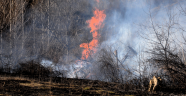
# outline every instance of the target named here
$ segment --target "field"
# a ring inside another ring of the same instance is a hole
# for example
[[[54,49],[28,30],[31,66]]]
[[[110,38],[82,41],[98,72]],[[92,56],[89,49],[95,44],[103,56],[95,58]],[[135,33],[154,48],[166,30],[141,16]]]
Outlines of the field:
[[[15,96],[19,95],[28,96],[42,96],[40,95],[47,96],[70,96],[68,95],[75,96],[88,96],[92,95],[97,96],[97,95],[102,96],[139,96],[144,95],[142,96],[151,95],[156,96],[165,95],[169,95],[172,93],[167,92],[163,92],[149,93],[145,90],[138,89],[134,90],[127,90],[127,91],[123,89],[126,85],[115,83],[109,82],[111,83],[94,80],[79,79],[61,78],[63,79],[57,78],[53,78],[53,82],[45,81],[40,81],[32,79],[30,79],[22,77],[16,77],[4,76],[0,78],[0,96],[5,96],[3,95],[10,96]],[[179,96],[183,96],[185,95],[181,95]],[[61,83],[58,82],[62,81],[61,82]]]

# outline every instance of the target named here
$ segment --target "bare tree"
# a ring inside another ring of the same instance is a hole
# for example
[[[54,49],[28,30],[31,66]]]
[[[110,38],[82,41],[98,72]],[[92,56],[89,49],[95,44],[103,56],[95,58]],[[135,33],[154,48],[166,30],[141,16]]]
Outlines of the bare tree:
[[[176,14],[172,11],[170,9],[167,13],[167,20],[165,20],[165,23],[160,24],[156,23],[155,19],[154,18],[156,17],[153,17],[151,12],[149,12],[151,26],[143,25],[141,26],[146,30],[151,30],[145,35],[141,35],[147,40],[148,40],[150,47],[149,49],[148,47],[148,51],[146,51],[149,57],[148,58],[148,62],[158,69],[157,71],[159,70],[163,70],[163,74],[161,75],[167,75],[171,77],[172,78],[168,78],[174,83],[171,84],[177,84],[182,85],[186,82],[184,78],[186,77],[186,66],[180,54],[181,50],[180,49],[180,45],[177,41],[179,37],[175,37],[176,30],[175,29],[179,28],[179,21]]]
[[[105,77],[106,80],[107,78],[107,81],[114,82],[118,82],[119,78],[119,73],[118,68],[115,61],[113,60],[117,60],[113,58],[115,58],[113,53],[109,52],[108,50],[102,49],[101,52],[102,52],[100,58],[99,56],[99,61],[98,61],[100,64],[100,69],[101,73],[103,73]]]
[[[98,80],[102,80],[111,82],[115,82],[126,83],[126,82],[134,77],[138,76],[134,74],[134,70],[131,68],[129,68],[129,66],[127,62],[124,62],[129,58],[127,58],[131,53],[126,52],[126,54],[121,58],[119,58],[119,54],[121,55],[118,50],[116,55],[116,48],[112,48],[108,46],[107,47],[100,50],[98,55],[97,56],[96,63],[94,63],[98,66],[98,70],[96,70],[100,72],[96,73],[97,75]]]

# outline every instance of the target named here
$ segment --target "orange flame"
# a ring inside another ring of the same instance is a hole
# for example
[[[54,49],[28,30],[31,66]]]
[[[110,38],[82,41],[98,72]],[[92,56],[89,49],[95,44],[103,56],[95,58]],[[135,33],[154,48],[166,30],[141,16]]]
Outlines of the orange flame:
[[[88,43],[84,43],[80,44],[80,47],[83,47],[84,49],[82,52],[82,57],[80,58],[83,60],[77,60],[76,63],[76,64],[80,64],[82,66],[80,66],[82,69],[83,62],[81,61],[87,59],[89,56],[97,51],[96,48],[98,46],[99,40],[97,40],[101,37],[99,33],[98,34],[98,30],[104,26],[103,24],[102,24],[105,18],[106,18],[106,13],[105,15],[104,10],[101,11],[96,8],[94,11],[94,15],[91,19],[86,21],[86,23],[88,23],[90,28],[91,28],[90,34],[91,32],[93,37],[92,41]],[[91,75],[95,75],[90,73],[89,73],[87,77],[85,78],[89,78]],[[79,71],[81,69],[79,68],[80,69],[76,69],[73,73],[75,73]],[[99,3],[99,0],[96,0],[97,3]]]
[[[106,17],[106,15],[103,10],[101,11],[97,9],[94,11],[94,16],[89,20],[85,22],[89,23],[89,26],[91,29],[90,33],[92,33],[93,38],[91,42],[89,43],[84,43],[80,44],[80,48],[81,47],[85,48],[82,53],[82,55],[81,59],[85,60],[86,59],[92,54],[96,52],[97,51],[96,48],[97,47],[99,42],[98,40],[100,37],[100,33],[99,35],[98,30],[104,26],[103,24],[102,24],[104,20]],[[99,2],[99,0],[96,1]]]

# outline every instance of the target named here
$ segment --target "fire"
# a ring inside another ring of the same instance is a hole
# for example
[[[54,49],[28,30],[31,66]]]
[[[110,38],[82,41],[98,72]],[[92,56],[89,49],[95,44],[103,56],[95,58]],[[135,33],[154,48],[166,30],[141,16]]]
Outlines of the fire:
[[[84,43],[80,44],[80,47],[83,47],[84,49],[82,53],[82,55],[81,59],[83,60],[87,59],[90,55],[96,52],[96,47],[98,46],[99,40],[97,40],[101,37],[99,33],[98,34],[98,30],[104,26],[103,24],[102,24],[105,18],[106,18],[106,13],[105,15],[104,10],[95,9],[94,14],[94,15],[90,20],[86,21],[89,25],[89,29],[90,27],[91,29],[90,33],[92,33],[93,38],[91,42],[87,43]],[[99,0],[96,1],[99,2]]]
[[[90,34],[91,33],[92,33],[92,37],[93,37],[92,41],[88,43],[84,43],[80,44],[80,47],[84,48],[83,52],[82,50],[82,55],[81,60],[77,60],[77,62],[75,63],[82,65],[80,66],[82,69],[83,62],[82,60],[88,59],[89,56],[95,53],[96,53],[97,49],[96,51],[96,47],[97,47],[99,43],[99,39],[101,36],[98,31],[98,30],[104,26],[103,23],[104,19],[105,21],[106,15],[104,12],[104,10],[100,10],[96,8],[95,8],[94,12],[94,16],[89,20],[86,21],[87,24],[88,22],[88,27],[91,28]],[[91,73],[90,72],[86,78],[88,78],[92,75],[95,75]],[[78,69],[74,71],[74,73],[79,71],[80,69],[80,67],[78,71]],[[96,0],[97,3],[99,3],[99,0]]]

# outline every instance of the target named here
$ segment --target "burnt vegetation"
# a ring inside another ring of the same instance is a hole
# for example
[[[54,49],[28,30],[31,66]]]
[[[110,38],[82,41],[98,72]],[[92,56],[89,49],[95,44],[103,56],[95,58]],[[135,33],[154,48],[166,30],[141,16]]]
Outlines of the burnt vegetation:
[[[127,45],[128,50],[121,56],[119,56],[120,51],[113,47],[109,46],[100,49],[94,57],[90,57],[92,61],[91,62],[96,66],[92,73],[93,73],[94,80],[86,79],[89,75],[88,74],[89,69],[82,70],[78,71],[84,73],[84,76],[80,78],[77,72],[73,72],[76,78],[67,78],[68,74],[67,68],[62,70],[55,70],[59,65],[64,66],[72,63],[80,59],[82,49],[78,47],[82,42],[86,43],[92,40],[91,34],[87,33],[88,29],[83,26],[86,26],[86,20],[91,18],[92,14],[89,10],[92,10],[92,7],[87,0],[81,0],[82,4],[78,3],[74,5],[75,0],[63,0],[63,5],[59,5],[57,1],[43,0],[1,0],[0,3],[0,94],[13,95],[13,94],[20,95],[91,95],[89,94],[98,95],[158,95],[181,94],[185,94],[186,86],[186,74],[185,47],[186,41],[185,32],[185,28],[180,25],[175,13],[168,12],[168,19],[164,25],[156,24],[150,11],[149,13],[150,23],[148,26],[143,24],[139,25],[143,30],[150,30],[150,32],[146,34],[142,34],[142,36],[148,43],[151,47],[144,52],[138,53],[131,47]],[[160,77],[162,80],[156,88],[156,93],[148,93],[149,81],[153,76]],[[139,58],[135,68],[130,67],[130,59],[135,56]],[[185,16],[186,14],[186,10],[180,5],[180,13]],[[48,60],[53,63],[47,67],[45,63],[41,63],[44,60]],[[181,37],[176,37],[175,34],[178,30],[181,34]],[[183,42],[177,42],[176,38],[182,38]],[[142,54],[146,54],[147,58],[143,58]],[[55,13],[56,9],[60,13]],[[84,7],[88,7],[86,11]],[[69,4],[68,7],[64,5]],[[100,38],[100,44],[102,41]],[[119,45],[123,45],[120,42]],[[115,6],[111,4],[110,6]]]

